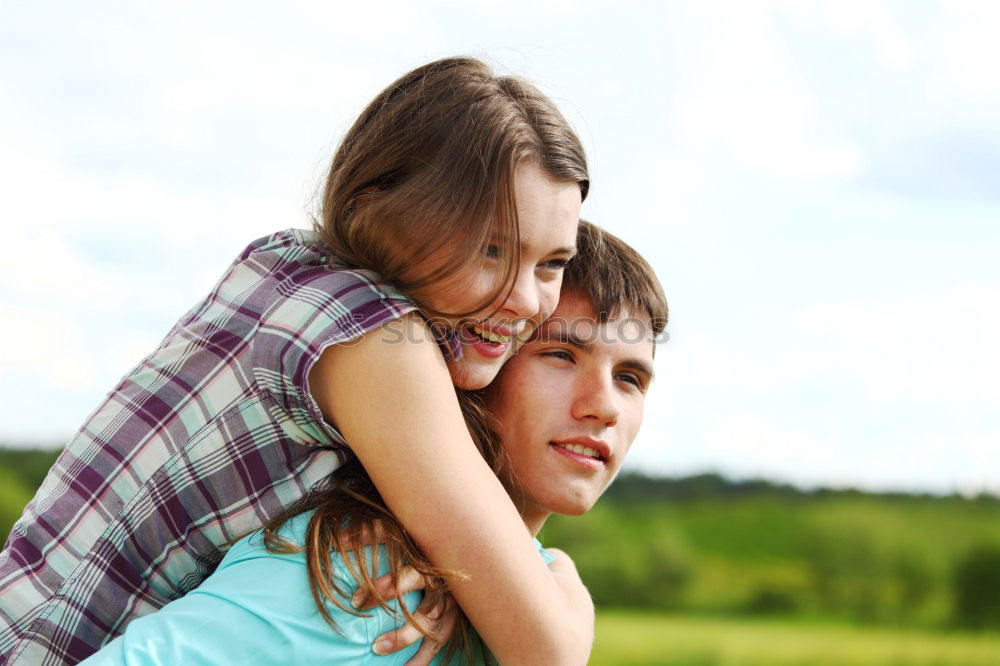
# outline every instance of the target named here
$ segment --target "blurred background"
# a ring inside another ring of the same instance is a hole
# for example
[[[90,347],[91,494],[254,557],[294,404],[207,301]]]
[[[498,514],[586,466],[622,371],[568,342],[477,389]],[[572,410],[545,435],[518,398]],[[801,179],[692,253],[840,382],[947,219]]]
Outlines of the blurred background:
[[[1000,625],[1000,352],[1000,185],[1000,5],[985,1],[564,2],[209,2],[66,2],[4,2],[0,31],[0,219],[7,248],[0,276],[0,532],[11,525],[55,454],[120,376],[145,355],[251,239],[288,227],[308,227],[316,190],[338,139],[373,95],[405,70],[441,56],[467,53],[531,80],[556,100],[588,148],[593,186],[583,214],[641,249],[663,281],[671,306],[670,341],[660,347],[643,430],[630,455],[630,476],[587,518],[552,521],[544,540],[575,555],[600,607],[596,663],[729,664],[998,664]]]

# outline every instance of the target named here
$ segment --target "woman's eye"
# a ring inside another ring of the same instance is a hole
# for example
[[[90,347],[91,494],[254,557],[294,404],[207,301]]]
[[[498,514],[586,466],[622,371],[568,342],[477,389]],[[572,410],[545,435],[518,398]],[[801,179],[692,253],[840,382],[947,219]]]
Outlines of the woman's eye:
[[[494,259],[499,258],[500,254],[499,246],[491,244],[486,246],[483,251],[485,257]]]
[[[560,259],[551,259],[541,263],[540,267],[552,270],[561,270],[565,268],[568,262],[566,259],[558,258]]]

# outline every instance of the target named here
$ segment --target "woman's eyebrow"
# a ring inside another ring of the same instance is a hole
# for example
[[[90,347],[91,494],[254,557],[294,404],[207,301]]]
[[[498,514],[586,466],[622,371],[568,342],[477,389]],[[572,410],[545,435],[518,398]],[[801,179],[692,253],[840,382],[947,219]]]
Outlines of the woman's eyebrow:
[[[574,257],[578,251],[576,244],[553,248],[548,254],[567,254]],[[519,249],[523,252],[531,249],[529,243],[522,238],[519,243]],[[499,244],[504,244],[505,240],[503,236],[494,235],[489,242]]]
[[[564,246],[550,250],[547,255],[569,255],[571,258],[577,254],[577,247],[574,245],[570,246]],[[529,244],[522,240],[520,244],[520,249],[522,252],[526,252],[531,249]]]
[[[574,244],[573,246],[566,246],[555,249],[551,251],[551,254],[567,254],[574,257],[577,253],[577,248]],[[525,249],[523,243],[522,245],[522,249]]]

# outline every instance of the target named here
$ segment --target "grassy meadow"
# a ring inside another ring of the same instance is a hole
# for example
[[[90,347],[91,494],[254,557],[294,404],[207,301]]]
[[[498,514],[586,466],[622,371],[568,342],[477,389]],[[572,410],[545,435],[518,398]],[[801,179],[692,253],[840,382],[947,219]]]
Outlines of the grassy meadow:
[[[995,666],[1000,665],[1000,633],[942,632],[801,621],[751,618],[713,618],[630,611],[602,611],[598,613],[597,638],[590,662],[591,666]]]

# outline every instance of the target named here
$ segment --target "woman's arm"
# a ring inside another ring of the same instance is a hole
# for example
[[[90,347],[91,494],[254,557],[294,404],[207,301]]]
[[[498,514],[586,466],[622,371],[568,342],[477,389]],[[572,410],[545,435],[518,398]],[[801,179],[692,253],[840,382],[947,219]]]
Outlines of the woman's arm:
[[[464,572],[469,579],[451,582],[451,592],[500,663],[533,664],[586,664],[593,638],[593,606],[582,602],[579,591],[545,566],[504,488],[479,454],[464,424],[444,359],[419,315],[411,314],[364,335],[357,344],[329,346],[309,374],[310,389],[327,419],[338,428],[373,480],[386,503],[435,566]]]
[[[449,640],[458,617],[455,613],[461,613],[447,595],[444,604],[425,607],[427,599],[419,606],[414,616],[423,626],[430,628],[433,638],[426,637],[410,622],[378,637],[375,642],[380,654],[406,649],[413,644],[419,642],[419,649],[405,666],[426,666]],[[554,558],[548,565],[557,582],[574,605],[593,609],[592,600],[570,557],[559,549],[550,548],[545,551]],[[428,580],[410,566],[405,566],[399,574],[399,592],[406,593],[424,589]],[[386,574],[375,582],[381,598],[392,598],[398,589],[393,587],[390,576]],[[367,600],[356,607],[361,611],[378,607],[374,601]]]

